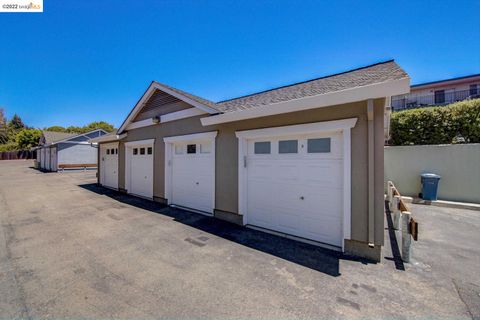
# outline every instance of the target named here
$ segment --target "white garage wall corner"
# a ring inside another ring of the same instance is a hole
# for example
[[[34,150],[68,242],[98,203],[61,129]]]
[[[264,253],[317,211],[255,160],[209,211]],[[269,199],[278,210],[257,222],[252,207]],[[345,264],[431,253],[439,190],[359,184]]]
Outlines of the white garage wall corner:
[[[431,172],[440,175],[441,179],[439,183],[438,196],[440,200],[480,203],[480,144],[459,144],[455,145],[432,145],[410,146],[389,146],[384,149],[384,162],[385,167],[384,182],[393,181],[402,195],[417,197],[421,191],[420,174],[426,172]]]

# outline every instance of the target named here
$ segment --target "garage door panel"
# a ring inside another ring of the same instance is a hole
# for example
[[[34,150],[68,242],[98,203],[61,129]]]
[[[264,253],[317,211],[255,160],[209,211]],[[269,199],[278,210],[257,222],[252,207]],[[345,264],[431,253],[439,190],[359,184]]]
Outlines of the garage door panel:
[[[188,148],[186,144],[178,144],[173,148],[174,152],[172,159],[172,168],[171,191],[169,202],[172,204],[210,213],[213,213],[213,205],[212,201],[214,193],[214,163],[215,159],[210,147],[206,153],[202,153],[202,146],[206,142],[200,142],[196,143],[190,142],[187,144],[197,144],[194,153],[187,153]],[[176,153],[177,148],[180,152]],[[203,149],[204,152],[208,149]]]
[[[153,198],[153,144],[139,144],[127,146],[128,165],[125,167],[129,172],[129,184],[128,193],[148,198]]]

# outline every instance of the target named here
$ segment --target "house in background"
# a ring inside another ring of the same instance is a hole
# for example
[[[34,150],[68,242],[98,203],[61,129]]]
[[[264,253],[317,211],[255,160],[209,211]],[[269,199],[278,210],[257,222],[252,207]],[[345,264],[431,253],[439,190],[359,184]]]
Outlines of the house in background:
[[[39,168],[49,171],[56,171],[59,169],[68,168],[97,167],[97,154],[96,145],[92,145],[88,140],[108,134],[103,129],[97,129],[83,134],[43,131],[39,141],[39,145],[36,149],[37,153],[37,162]]]
[[[383,175],[384,113],[391,96],[408,93],[410,82],[408,75],[392,60],[365,67],[220,102],[214,102],[154,81],[128,115],[116,134],[107,135],[90,140],[99,143],[99,184],[126,193],[208,215],[235,223],[379,261],[384,238],[384,196]]]
[[[428,106],[449,104],[455,102],[475,98],[480,98],[480,74],[477,74],[468,76],[419,84],[411,86],[410,93],[393,96],[391,99],[391,105],[392,111],[398,111],[415,108]]]

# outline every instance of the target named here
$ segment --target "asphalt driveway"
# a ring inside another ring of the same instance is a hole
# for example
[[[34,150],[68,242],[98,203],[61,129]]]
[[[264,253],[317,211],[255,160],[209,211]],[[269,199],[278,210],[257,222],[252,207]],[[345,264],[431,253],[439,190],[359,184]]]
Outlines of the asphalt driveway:
[[[480,213],[475,211],[429,208],[412,205],[413,213],[421,223],[423,239],[414,246],[413,263],[404,265],[395,258],[395,249],[387,242],[383,263],[374,264],[344,256],[338,253],[241,227],[200,215],[166,207],[95,186],[95,172],[42,173],[31,168],[31,161],[0,161],[0,318],[160,318],[341,318],[345,317],[384,318],[439,317],[471,318],[478,315],[480,276],[480,253],[479,244]]]

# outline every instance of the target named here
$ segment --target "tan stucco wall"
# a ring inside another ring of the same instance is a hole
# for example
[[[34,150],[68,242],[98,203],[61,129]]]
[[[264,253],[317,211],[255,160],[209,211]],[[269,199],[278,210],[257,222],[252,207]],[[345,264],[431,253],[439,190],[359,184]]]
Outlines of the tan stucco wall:
[[[446,200],[467,202],[480,203],[480,144],[459,144],[455,145],[428,145],[406,146],[395,146],[385,147],[385,183],[391,179],[402,195],[417,197],[421,189],[420,174],[426,172],[432,172],[440,175],[441,179],[439,183],[438,196],[439,200]]]
[[[357,117],[357,124],[352,130],[352,239],[366,242],[368,233],[368,179],[367,130],[367,102],[354,103],[285,114],[204,127],[200,123],[201,116],[184,119],[128,131],[128,136],[119,145],[119,188],[125,188],[125,155],[123,142],[155,138],[154,153],[154,196],[164,198],[164,137],[189,134],[212,131],[218,131],[216,142],[216,209],[229,212],[237,213],[238,207],[238,142],[234,131],[300,124]],[[376,163],[375,182],[375,244],[383,245],[383,210],[384,206],[383,193],[383,113],[384,99],[377,99],[375,103],[375,159]]]

